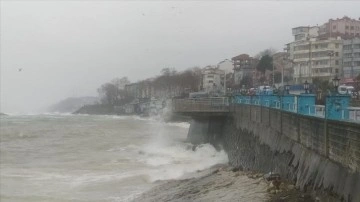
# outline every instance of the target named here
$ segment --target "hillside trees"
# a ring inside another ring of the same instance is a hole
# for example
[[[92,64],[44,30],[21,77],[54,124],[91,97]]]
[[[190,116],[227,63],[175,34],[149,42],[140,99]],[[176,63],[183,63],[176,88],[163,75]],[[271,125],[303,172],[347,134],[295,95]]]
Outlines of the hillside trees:
[[[267,69],[268,70],[272,70],[273,68],[273,60],[272,56],[268,55],[263,55],[265,56],[262,56],[259,62],[256,67],[257,71],[261,72],[264,75]]]
[[[127,77],[124,77],[120,78],[115,78],[111,81],[101,85],[97,90],[101,99],[101,103],[114,106],[114,105],[118,105],[129,100],[129,99],[125,90],[124,89],[125,85],[130,83],[130,82]]]

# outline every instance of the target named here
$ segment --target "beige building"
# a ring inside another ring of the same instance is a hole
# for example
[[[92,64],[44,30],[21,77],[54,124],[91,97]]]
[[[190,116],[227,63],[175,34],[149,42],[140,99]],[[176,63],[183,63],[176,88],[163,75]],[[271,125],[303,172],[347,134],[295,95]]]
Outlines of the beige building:
[[[354,78],[358,75],[360,74],[360,38],[352,38],[354,39],[344,40],[343,43],[343,74],[344,78],[349,78],[353,79]]]
[[[356,37],[360,37],[360,17],[357,21],[357,19],[352,19],[346,16],[342,17],[344,18],[339,19],[339,18],[335,19],[331,19],[326,23],[319,27],[319,34],[320,38],[336,37],[340,37],[343,39],[350,39]]]
[[[306,81],[311,82],[315,77],[324,80],[331,80],[335,75],[342,76],[342,41],[340,37],[327,37],[329,38],[319,37],[318,33],[320,33],[320,28],[316,26],[312,27],[304,27],[297,27],[292,29],[292,33],[294,37],[294,42],[287,44],[285,49],[287,52],[289,57],[287,61],[289,66],[293,68],[293,77],[296,84],[304,83]]]
[[[214,66],[206,66],[202,71],[202,86],[204,91],[209,93],[214,92],[222,92],[224,89],[224,85],[223,87],[224,81],[224,77],[225,71],[218,68]]]
[[[335,75],[342,76],[342,40],[333,38],[329,39],[323,40],[316,38],[311,39],[302,41],[294,43],[291,51],[292,63],[294,71],[294,79],[296,84],[302,83],[306,81],[311,82],[313,78],[318,78],[322,80],[331,80]]]

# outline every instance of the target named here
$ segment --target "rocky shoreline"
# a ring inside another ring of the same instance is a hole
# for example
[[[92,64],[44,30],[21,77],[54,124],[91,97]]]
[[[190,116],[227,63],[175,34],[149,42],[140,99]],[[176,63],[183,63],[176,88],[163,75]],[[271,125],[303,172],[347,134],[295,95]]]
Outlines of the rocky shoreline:
[[[212,168],[189,175],[181,179],[166,181],[146,192],[142,194],[132,201],[154,202],[161,201],[195,201],[199,202],[224,201],[222,202],[233,201],[245,202],[252,201],[265,201],[278,202],[282,201],[297,202],[303,202],[322,201],[321,197],[316,197],[311,191],[305,192],[301,192],[295,185],[288,181],[284,181],[280,179],[272,179],[268,176],[261,173],[248,172],[226,165],[217,165]]]

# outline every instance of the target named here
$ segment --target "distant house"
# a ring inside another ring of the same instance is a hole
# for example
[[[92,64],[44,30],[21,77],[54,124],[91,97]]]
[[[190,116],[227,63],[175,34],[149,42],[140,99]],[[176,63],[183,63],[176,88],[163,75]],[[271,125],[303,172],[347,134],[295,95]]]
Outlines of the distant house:
[[[227,74],[233,72],[233,62],[231,60],[227,59],[224,60],[218,63],[217,67],[221,70],[224,70]]]
[[[221,92],[223,89],[223,84],[225,71],[218,68],[214,66],[206,66],[202,71],[202,86],[204,91],[209,93],[216,92]]]
[[[254,79],[256,72],[256,66],[258,62],[259,61],[255,58],[251,57],[247,54],[242,54],[232,58],[234,69],[234,83],[235,85],[239,85],[241,81],[244,77],[248,76]]]

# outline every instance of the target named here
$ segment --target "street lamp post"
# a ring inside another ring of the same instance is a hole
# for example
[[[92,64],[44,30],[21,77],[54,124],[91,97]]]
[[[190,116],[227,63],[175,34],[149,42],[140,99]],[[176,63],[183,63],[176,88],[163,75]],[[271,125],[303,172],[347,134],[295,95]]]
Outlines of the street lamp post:
[[[224,70],[224,94],[226,97],[226,70]]]
[[[307,79],[304,84],[302,85],[304,85],[305,93],[306,94],[310,93],[309,92],[309,82],[308,84]]]
[[[332,80],[334,88],[334,91],[337,95],[339,84],[340,79],[337,77],[337,74]]]

